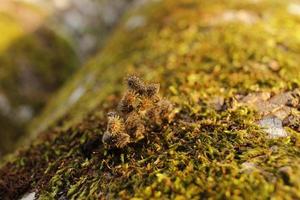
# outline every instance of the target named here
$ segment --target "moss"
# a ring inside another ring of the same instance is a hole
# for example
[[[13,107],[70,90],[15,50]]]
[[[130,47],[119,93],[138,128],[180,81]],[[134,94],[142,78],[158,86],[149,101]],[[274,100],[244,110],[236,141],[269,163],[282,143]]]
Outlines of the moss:
[[[0,194],[6,192],[5,187],[21,171],[35,176],[27,183],[22,183],[28,188],[37,189],[40,199],[66,198],[71,199],[197,199],[294,199],[300,198],[299,166],[300,142],[299,131],[291,126],[285,128],[289,135],[283,138],[269,138],[264,130],[259,127],[257,121],[262,117],[259,113],[246,105],[235,105],[236,97],[258,92],[268,92],[275,94],[299,88],[299,35],[299,17],[288,12],[288,2],[272,0],[268,1],[221,1],[165,0],[145,7],[127,15],[102,52],[77,73],[50,103],[41,117],[32,127],[40,134],[32,145],[15,156],[0,171],[3,185],[0,189]],[[160,82],[162,94],[175,104],[174,111],[176,115],[173,122],[167,124],[163,131],[152,130],[147,137],[122,149],[106,149],[100,141],[106,129],[106,113],[117,108],[123,90],[122,81],[124,76],[131,73],[138,74],[147,81]],[[146,22],[144,26],[133,29],[126,27],[126,21],[135,16],[143,16]],[[215,97],[223,98],[221,109],[216,109],[211,103]],[[33,160],[38,164],[29,171],[28,168]],[[12,184],[12,190],[19,185]],[[20,158],[25,158],[20,166]],[[46,127],[47,131],[39,132]]]

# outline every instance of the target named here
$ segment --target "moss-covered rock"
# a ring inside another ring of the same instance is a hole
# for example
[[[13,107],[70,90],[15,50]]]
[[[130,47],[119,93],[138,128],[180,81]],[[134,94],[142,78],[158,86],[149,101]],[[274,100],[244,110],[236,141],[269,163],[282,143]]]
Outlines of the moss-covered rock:
[[[187,0],[166,0],[153,3],[127,15],[102,52],[79,71],[48,105],[44,113],[32,126],[32,133],[40,133],[30,146],[7,158],[0,171],[0,194],[8,199],[16,197],[27,191],[35,191],[40,199],[219,199],[300,199],[300,183],[298,178],[300,174],[300,157],[299,114],[300,16],[295,12],[300,6],[289,1],[265,0],[257,1],[217,0],[209,1]],[[123,78],[128,74],[137,74],[147,81],[160,82],[162,95],[174,104],[174,118],[170,123],[165,122],[148,132],[144,139],[129,144],[122,148],[106,148],[101,139],[107,127],[106,113],[117,108],[124,89]]]
[[[37,114],[53,92],[65,81],[76,68],[76,64],[77,57],[71,46],[62,38],[53,31],[46,27],[37,24],[37,22],[42,22],[44,16],[36,8],[20,3],[17,8],[21,14],[15,14],[12,9],[2,10],[0,13],[0,28],[1,32],[0,45],[0,124],[1,128],[0,135],[0,155],[12,149],[18,137],[24,133],[28,122],[33,116]],[[22,14],[27,16],[27,20],[19,16]]]

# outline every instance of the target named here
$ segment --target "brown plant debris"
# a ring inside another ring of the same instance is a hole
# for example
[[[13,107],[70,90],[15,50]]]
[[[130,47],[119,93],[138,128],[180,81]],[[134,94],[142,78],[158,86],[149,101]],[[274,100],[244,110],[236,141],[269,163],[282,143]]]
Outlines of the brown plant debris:
[[[296,112],[299,110],[300,93],[299,89],[295,89],[295,90],[284,92],[282,92],[278,94],[272,94],[268,92],[255,93],[249,94],[246,96],[239,99],[238,98],[238,103],[241,105],[246,105],[256,109],[262,116],[274,115],[275,116],[282,120],[283,120],[288,117],[291,113]]]
[[[138,141],[142,139],[149,133],[156,129],[162,128],[162,125],[166,123],[170,123],[173,117],[172,111],[174,106],[166,99],[159,96],[159,84],[149,83],[149,85],[136,76],[127,76],[126,83],[128,88],[118,105],[118,112],[108,112],[108,122],[106,131],[102,138],[103,143],[110,147],[124,148],[129,143]]]

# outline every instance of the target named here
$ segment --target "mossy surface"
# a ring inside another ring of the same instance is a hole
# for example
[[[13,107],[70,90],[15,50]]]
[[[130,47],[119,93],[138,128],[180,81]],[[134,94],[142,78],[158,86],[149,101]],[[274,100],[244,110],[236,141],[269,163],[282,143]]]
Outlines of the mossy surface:
[[[10,157],[0,170],[0,194],[9,199],[31,190],[36,191],[40,199],[194,199],[300,199],[300,140],[299,129],[288,125],[285,128],[289,136],[280,138],[270,138],[257,122],[263,116],[257,110],[237,103],[237,97],[262,92],[277,94],[299,88],[300,56],[300,17],[292,11],[299,5],[288,1],[221,1],[165,0],[147,6],[126,16],[123,22],[111,38],[102,52],[77,73],[48,106],[41,118],[36,121],[32,129],[39,134],[29,147]],[[174,104],[176,115],[172,122],[162,125],[160,131],[153,130],[146,138],[120,149],[106,149],[102,143],[101,138],[106,128],[106,113],[116,108],[124,88],[122,82],[126,74],[136,74],[148,81],[161,82],[161,94]],[[142,17],[145,23],[129,23],[135,17]],[[216,99],[224,99],[220,109],[212,101]],[[294,116],[299,118],[299,114],[295,111]],[[22,181],[16,178],[22,176]]]
[[[29,30],[28,26],[33,26],[26,23],[26,20],[22,21],[9,10],[0,13],[0,28],[1,32],[0,45],[0,123],[1,129],[0,138],[0,156],[4,153],[12,149],[18,137],[22,135],[26,130],[26,125],[31,118],[33,116],[39,112],[52,93],[65,81],[76,68],[77,62],[77,57],[71,46],[62,38],[53,31],[46,27],[39,27],[34,23],[35,28]],[[19,7],[20,12],[25,12],[30,13],[30,8],[24,7],[27,5],[20,4]],[[33,10],[33,17],[38,17],[37,11]]]

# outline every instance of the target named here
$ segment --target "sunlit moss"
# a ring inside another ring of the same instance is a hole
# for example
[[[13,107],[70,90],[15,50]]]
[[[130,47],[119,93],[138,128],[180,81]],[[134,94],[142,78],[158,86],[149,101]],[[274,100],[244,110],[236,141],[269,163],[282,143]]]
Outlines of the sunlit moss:
[[[300,145],[299,133],[294,128],[286,128],[289,137],[277,138],[269,138],[257,123],[261,116],[257,111],[249,107],[236,104],[238,97],[256,92],[268,92],[275,94],[299,88],[299,50],[300,39],[296,33],[300,31],[299,17],[288,12],[288,2],[278,1],[221,1],[166,0],[155,3],[128,14],[102,52],[81,69],[50,103],[42,116],[35,123],[35,130],[48,129],[34,142],[33,147],[18,156],[13,164],[20,163],[19,157],[34,157],[16,168],[17,173],[22,170],[36,174],[34,170],[28,169],[32,161],[39,163],[46,171],[42,176],[33,178],[30,186],[39,188],[40,199],[62,198],[77,199],[83,198],[90,199],[104,198],[118,199],[206,199],[300,199],[299,165]],[[176,115],[173,122],[166,125],[163,130],[152,130],[148,137],[121,149],[105,149],[101,141],[107,125],[106,113],[117,108],[123,90],[122,81],[127,74],[137,74],[147,80],[161,83],[161,93],[173,103]],[[125,24],[128,20],[136,16],[143,17],[145,23],[133,29]],[[223,99],[217,109],[211,104],[214,98]],[[70,101],[79,91],[85,91],[78,95],[75,101]],[[48,167],[43,166],[44,162],[49,163]]]

